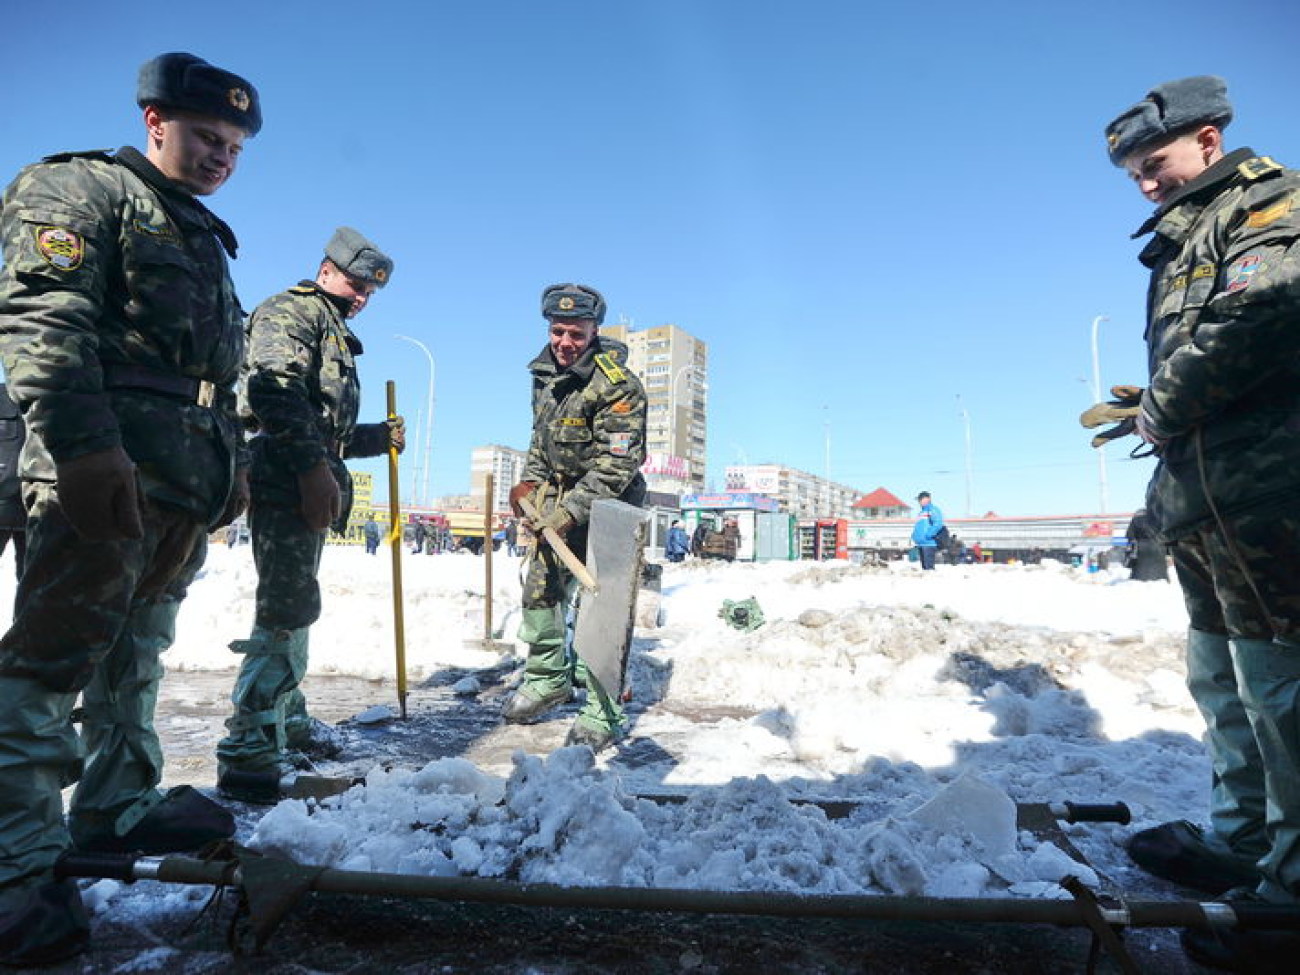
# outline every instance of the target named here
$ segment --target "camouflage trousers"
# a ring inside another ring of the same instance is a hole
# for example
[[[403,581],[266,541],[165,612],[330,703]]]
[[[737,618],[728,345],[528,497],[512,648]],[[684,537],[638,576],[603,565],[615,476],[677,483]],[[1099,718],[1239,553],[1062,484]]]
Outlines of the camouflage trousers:
[[[170,637],[170,627],[151,626],[154,615],[171,617],[206,555],[204,526],[181,510],[145,502],[142,539],[117,542],[86,542],[63,517],[53,485],[37,484],[28,488],[28,548],[11,628],[0,642],[0,836],[0,885],[47,874],[69,840],[62,813],[61,790],[82,779],[72,801],[72,816],[116,814],[153,791],[161,776],[161,756],[152,727],[156,688],[162,672],[156,657]],[[73,729],[72,716],[78,692],[84,692],[85,724],[80,738]]]
[[[1300,540],[1300,498],[1293,498],[1232,515],[1170,545],[1170,551],[1193,629],[1249,639],[1279,639],[1300,645]]]
[[[256,594],[255,624],[270,630],[293,630],[309,626],[319,619],[322,606],[317,576],[326,533],[310,530],[297,507],[281,506],[255,496],[249,516],[250,535],[258,578]]]

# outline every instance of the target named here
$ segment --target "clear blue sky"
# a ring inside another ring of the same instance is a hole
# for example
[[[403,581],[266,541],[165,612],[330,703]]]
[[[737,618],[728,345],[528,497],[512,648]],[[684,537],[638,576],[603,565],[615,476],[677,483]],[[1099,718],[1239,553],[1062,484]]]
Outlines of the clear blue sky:
[[[1102,385],[1144,382],[1143,277],[1130,236],[1150,207],[1104,157],[1103,125],[1160,81],[1200,72],[1225,75],[1238,113],[1227,139],[1300,166],[1296,107],[1300,7],[1291,0],[1266,0],[1244,7],[1205,2],[974,3],[777,2],[722,0],[317,3],[232,0],[217,5],[71,0],[11,12],[0,40],[0,176],[56,150],[142,145],[134,88],[138,65],[159,52],[185,49],[246,76],[262,91],[265,123],[230,183],[208,201],[242,239],[234,277],[246,308],[314,271],[325,241],[338,224],[357,226],[395,257],[394,281],[354,323],[363,341],[363,421],[382,418],[385,380],[397,380],[400,408],[412,423],[428,397],[429,363],[399,332],[424,340],[436,359],[432,493],[467,491],[470,448],[490,441],[525,447],[529,432],[527,362],[545,341],[537,296],[546,284],[574,278],[601,288],[611,312],[644,327],[673,322],[710,343],[710,474],[719,487],[726,464],[774,461],[825,474],[829,432],[831,477],[867,491],[883,485],[908,500],[925,487],[951,516],[967,512],[963,406],[972,430],[972,509],[1010,514],[1095,512],[1099,469],[1076,415],[1091,402],[1090,322],[1099,314]],[[1151,467],[1107,448],[1111,510],[1137,507]]]

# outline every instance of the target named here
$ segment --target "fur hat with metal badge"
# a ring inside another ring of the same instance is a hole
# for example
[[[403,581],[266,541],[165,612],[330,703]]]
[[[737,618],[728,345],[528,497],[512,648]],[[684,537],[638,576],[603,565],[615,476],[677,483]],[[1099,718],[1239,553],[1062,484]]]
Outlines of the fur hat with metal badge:
[[[550,286],[543,291],[541,301],[541,311],[543,316],[549,320],[556,319],[591,319],[599,326],[605,317],[606,305],[604,298],[596,289],[584,285],[572,283],[564,283]]]
[[[241,127],[251,136],[256,135],[263,124],[258,93],[251,83],[239,76],[213,65],[190,53],[176,52],[160,55],[141,66],[138,77],[137,104],[142,108],[150,105],[189,111],[221,119]]]
[[[1223,129],[1232,120],[1233,112],[1226,91],[1226,83],[1221,77],[1205,75],[1166,82],[1153,88],[1144,99],[1123,113],[1107,126],[1106,135],[1109,157],[1114,165],[1121,166],[1133,152],[1207,124]]]
[[[390,279],[394,267],[392,260],[359,232],[349,227],[338,227],[326,246],[324,255],[343,272],[364,282],[380,287],[385,286]]]

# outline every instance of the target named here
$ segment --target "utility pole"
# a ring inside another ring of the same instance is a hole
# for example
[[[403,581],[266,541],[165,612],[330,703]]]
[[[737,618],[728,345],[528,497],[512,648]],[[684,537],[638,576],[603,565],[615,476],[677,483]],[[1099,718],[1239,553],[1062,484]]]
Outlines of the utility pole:
[[[1091,344],[1094,404],[1102,402],[1099,360],[1098,332],[1101,322],[1109,320],[1108,316],[1100,315],[1092,319],[1091,334]],[[1109,509],[1107,483],[1107,476],[1105,454],[1105,444],[1096,449],[1098,459],[1099,475],[1099,489],[1100,509],[1099,514],[1105,514]]]

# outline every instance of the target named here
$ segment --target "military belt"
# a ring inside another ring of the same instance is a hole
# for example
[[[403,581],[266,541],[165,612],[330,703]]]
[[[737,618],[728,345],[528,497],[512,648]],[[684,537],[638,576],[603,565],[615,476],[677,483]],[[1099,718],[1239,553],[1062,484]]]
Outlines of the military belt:
[[[234,402],[233,392],[219,388],[214,382],[166,373],[138,365],[105,363],[102,367],[104,387],[108,389],[135,389],[157,393],[194,403],[199,406],[210,407],[220,402],[224,404]]]

